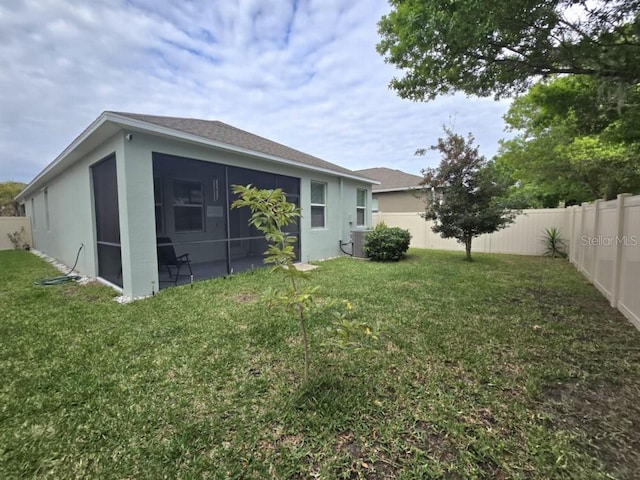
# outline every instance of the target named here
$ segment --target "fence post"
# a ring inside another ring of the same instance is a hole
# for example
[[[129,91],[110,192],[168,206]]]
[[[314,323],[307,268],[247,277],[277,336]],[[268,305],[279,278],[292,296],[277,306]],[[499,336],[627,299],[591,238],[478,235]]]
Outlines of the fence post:
[[[594,201],[594,218],[593,233],[596,238],[602,238],[599,232],[600,214],[600,205],[603,200],[599,199]],[[597,241],[593,249],[593,260],[591,280],[593,284],[597,281],[598,265],[598,255],[602,246]]]
[[[582,244],[582,237],[584,236],[585,228],[586,206],[589,204],[586,202],[581,203],[581,223],[580,227],[581,239],[580,260],[578,266],[580,271],[588,278],[588,275],[584,267],[585,263],[585,252],[586,250],[585,245]]]
[[[619,296],[621,276],[622,254],[623,244],[622,239],[624,231],[624,214],[625,198],[631,196],[631,194],[620,194],[617,196],[616,211],[616,234],[615,243],[616,247],[614,260],[612,293],[610,303],[612,307],[617,308]]]
[[[569,209],[569,217],[570,221],[569,226],[569,262],[575,265],[575,211],[576,207],[572,205]]]

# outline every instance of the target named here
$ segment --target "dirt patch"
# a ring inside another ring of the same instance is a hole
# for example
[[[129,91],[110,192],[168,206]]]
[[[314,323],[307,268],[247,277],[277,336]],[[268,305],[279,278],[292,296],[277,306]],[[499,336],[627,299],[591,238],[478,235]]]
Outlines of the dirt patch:
[[[446,436],[438,432],[430,423],[422,421],[418,421],[412,429],[412,433],[407,439],[408,443],[426,452],[439,461],[446,464],[454,461],[456,456],[455,449]]]
[[[345,432],[337,435],[337,450],[340,452],[346,452],[352,459],[350,474],[349,478],[363,478],[369,480],[383,480],[396,478],[396,475],[398,467],[383,453],[383,449],[371,446],[371,456],[376,459],[369,462],[369,456],[358,442],[352,432]]]
[[[640,384],[631,382],[623,385],[604,383],[596,385],[588,385],[576,379],[548,386],[543,393],[543,401],[547,408],[554,413],[555,423],[560,429],[576,431],[581,434],[577,440],[594,457],[601,461],[615,477],[623,479],[637,478],[637,474],[640,470],[640,401]]]
[[[256,302],[259,297],[260,296],[254,293],[248,293],[244,292],[246,293],[241,293],[235,294],[230,297],[231,300],[237,303],[244,304]]]
[[[342,451],[346,451],[350,456],[356,459],[362,458],[362,452],[360,448],[355,441],[355,435],[351,432],[345,432],[338,435],[337,442],[337,446],[338,450]]]
[[[508,299],[509,302],[516,305],[527,305],[532,306],[538,310],[543,320],[549,322],[569,322],[576,317],[581,317],[585,315],[602,315],[606,318],[610,318],[611,313],[609,303],[603,296],[597,295],[586,295],[566,294],[560,290],[541,287],[537,286],[514,291],[515,295]]]

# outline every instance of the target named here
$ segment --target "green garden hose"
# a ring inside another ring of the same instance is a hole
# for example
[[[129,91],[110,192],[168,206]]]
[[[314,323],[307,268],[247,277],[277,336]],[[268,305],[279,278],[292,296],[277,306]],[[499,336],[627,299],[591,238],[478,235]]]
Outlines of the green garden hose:
[[[81,276],[75,275],[69,275],[75,268],[77,264],[79,257],[80,252],[84,246],[84,244],[81,244],[76,256],[76,259],[74,265],[66,275],[44,279],[39,280],[34,282],[35,285],[58,285],[74,281],[77,281],[81,279]]]
[[[74,281],[78,281],[81,277],[77,275],[66,275],[62,276],[55,277],[39,280],[33,283],[39,285],[58,285]]]

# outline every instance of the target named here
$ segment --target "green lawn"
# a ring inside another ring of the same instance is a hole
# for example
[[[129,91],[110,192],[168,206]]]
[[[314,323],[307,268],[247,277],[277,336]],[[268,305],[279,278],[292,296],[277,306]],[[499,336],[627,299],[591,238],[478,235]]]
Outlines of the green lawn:
[[[0,478],[324,478],[447,478],[451,479],[562,478],[636,478],[640,469],[640,334],[565,261],[557,259],[476,254],[473,264],[463,262],[461,253],[413,250],[401,263],[383,264],[344,258],[324,262],[312,275],[326,296],[352,301],[356,318],[383,322],[389,333],[374,354],[338,351],[321,345],[329,318],[311,321],[311,382],[302,387],[302,350],[297,323],[264,310],[258,300],[270,277],[266,270],[169,289],[155,297],[124,306],[113,301],[114,291],[99,285],[33,286],[33,281],[59,273],[29,252],[0,251]]]

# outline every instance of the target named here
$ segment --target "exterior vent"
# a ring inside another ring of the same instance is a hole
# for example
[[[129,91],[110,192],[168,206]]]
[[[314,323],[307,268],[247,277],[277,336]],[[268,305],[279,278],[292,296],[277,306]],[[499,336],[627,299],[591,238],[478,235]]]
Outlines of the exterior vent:
[[[364,244],[366,236],[371,230],[353,230],[351,233],[351,239],[353,243],[353,256],[360,258],[366,258],[367,256],[364,250]]]

